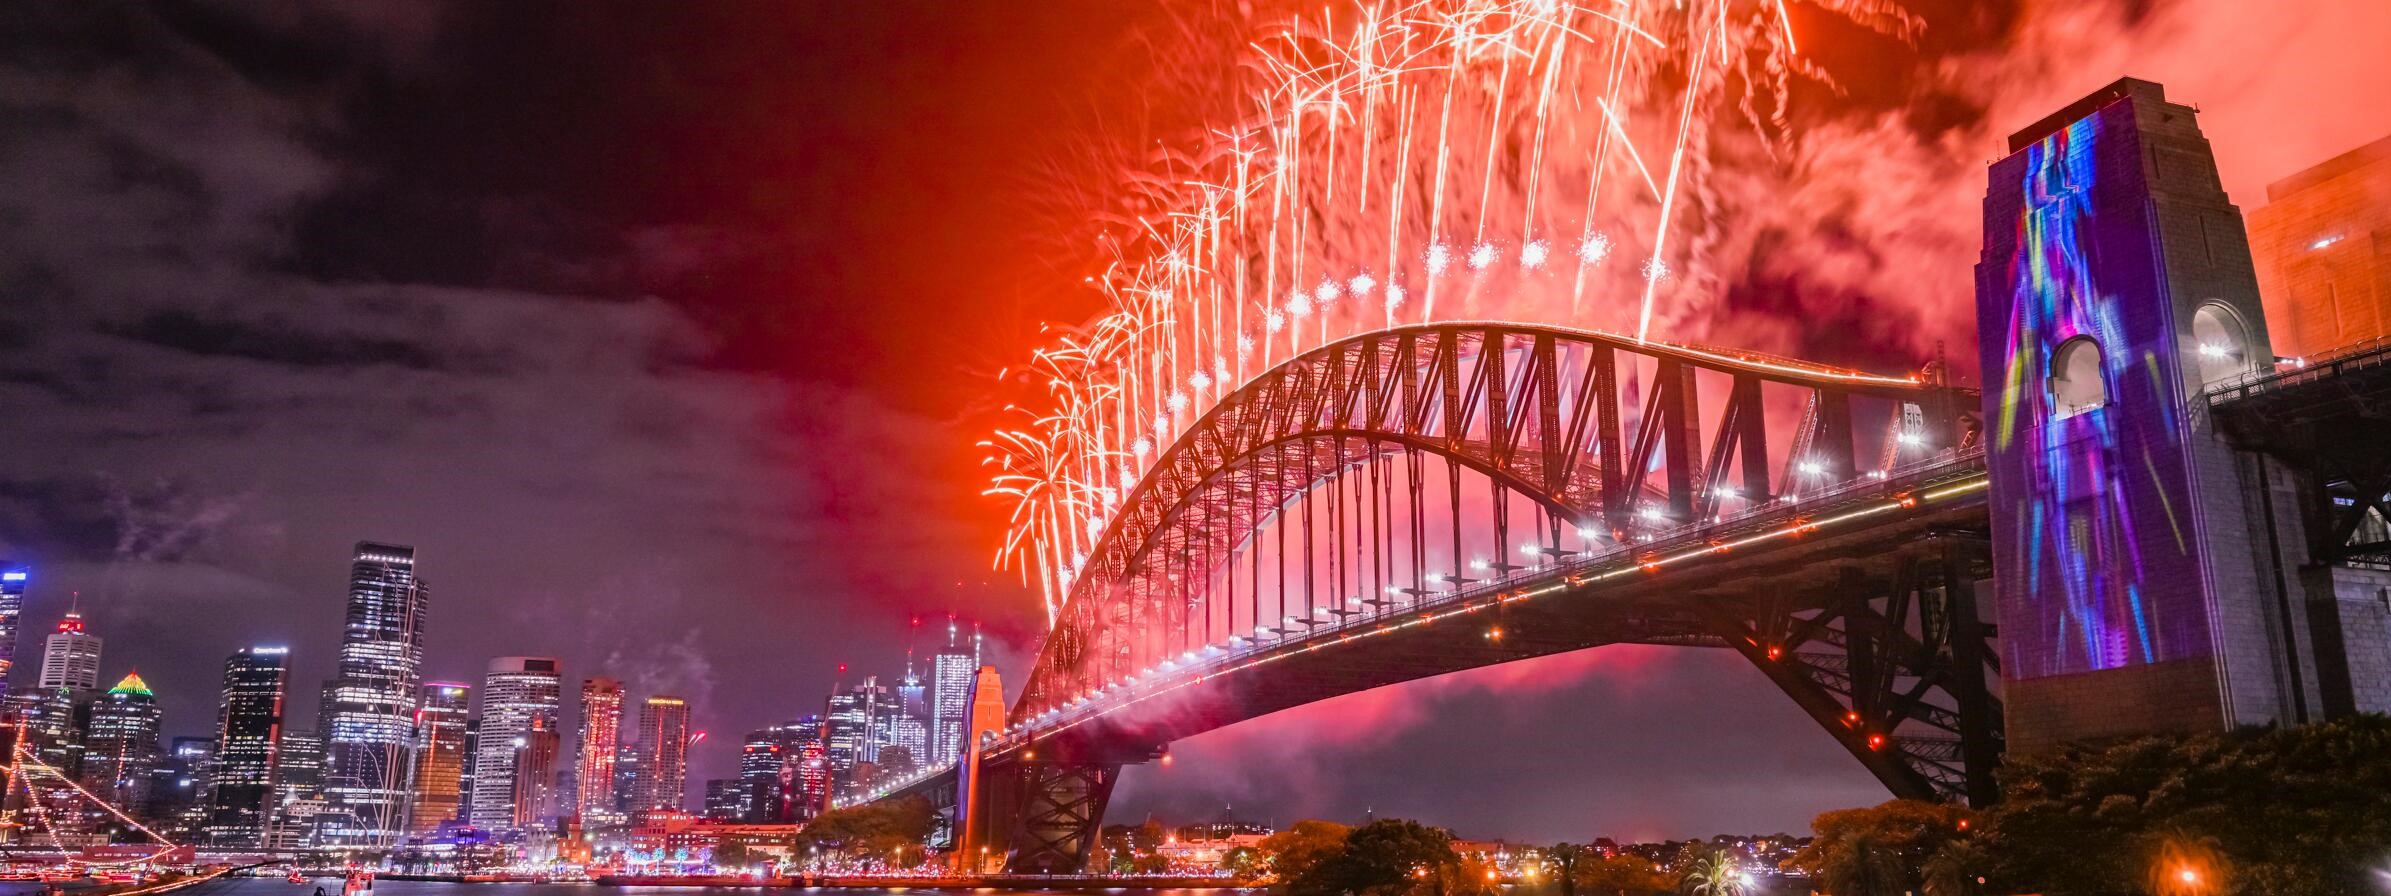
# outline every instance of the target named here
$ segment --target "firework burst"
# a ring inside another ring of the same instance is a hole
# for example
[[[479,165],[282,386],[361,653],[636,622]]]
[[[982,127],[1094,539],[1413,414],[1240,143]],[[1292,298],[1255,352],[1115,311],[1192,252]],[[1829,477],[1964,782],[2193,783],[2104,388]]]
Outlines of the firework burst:
[[[1105,240],[1110,266],[1091,281],[1108,310],[1035,354],[1029,367],[1045,387],[1044,406],[986,440],[995,495],[1012,502],[1011,527],[996,559],[1038,583],[1051,622],[1122,499],[1183,429],[1248,379],[1303,352],[1359,332],[1406,324],[1492,317],[1553,320],[1651,338],[1683,323],[1675,300],[1717,285],[1700,263],[1709,238],[1699,215],[1714,132],[1730,132],[1770,153],[1786,136],[1785,107],[1794,78],[1833,82],[1795,54],[1794,22],[1782,0],[1446,1],[1342,6],[1273,25],[1213,66],[1235,99],[1233,124],[1214,126],[1119,179],[1128,214],[1104,216],[1130,231]],[[1822,0],[1803,5],[1907,39],[1918,21],[1888,0]]]

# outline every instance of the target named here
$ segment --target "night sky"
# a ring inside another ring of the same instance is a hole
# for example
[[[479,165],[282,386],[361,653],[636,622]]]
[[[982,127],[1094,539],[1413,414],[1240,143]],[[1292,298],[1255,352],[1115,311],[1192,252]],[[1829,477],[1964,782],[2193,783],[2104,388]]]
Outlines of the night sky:
[[[209,732],[223,656],[251,642],[292,646],[296,716],[306,726],[338,640],[349,544],[364,538],[414,544],[431,594],[428,675],[477,684],[491,655],[562,656],[570,689],[586,674],[692,698],[704,730],[691,783],[729,774],[739,732],[819,709],[840,662],[893,676],[902,666],[909,617],[981,619],[998,667],[1017,684],[1042,625],[1036,598],[991,566],[1004,508],[982,499],[977,439],[1004,398],[994,375],[1034,346],[1041,323],[1084,319],[1098,304],[1079,282],[1101,262],[1075,209],[1100,207],[1119,161],[1173,136],[1211,61],[1185,38],[1253,4],[791,2],[761,4],[9,3],[0,14],[0,557],[36,566],[20,661],[80,590],[110,681],[136,667],[165,700],[170,735]],[[1915,46],[1868,36],[1794,2],[1806,53],[1844,84],[1799,96],[1800,145],[1781,171],[1788,211],[1739,235],[1751,248],[1711,340],[1897,370],[1935,338],[1966,347],[1983,172],[2007,132],[2124,74],[2152,79],[2199,108],[2237,202],[2256,207],[2264,182],[2391,132],[2391,8],[2370,0],[1930,3]],[[1175,765],[1132,774],[1114,819],[1299,818],[1414,815],[1473,836],[1620,838],[1802,829],[1816,810],[1881,800],[1877,784],[1732,655],[1615,648],[1429,681],[1316,705],[1177,745]]]

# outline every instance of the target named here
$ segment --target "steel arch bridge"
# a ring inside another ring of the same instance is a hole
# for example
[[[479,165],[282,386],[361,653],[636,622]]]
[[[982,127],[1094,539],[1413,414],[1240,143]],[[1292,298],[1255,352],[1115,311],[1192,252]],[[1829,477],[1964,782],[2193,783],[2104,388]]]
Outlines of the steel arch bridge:
[[[1898,796],[1986,801],[2002,744],[1993,627],[1977,604],[1976,583],[1989,577],[1984,465],[1974,442],[1977,396],[1928,376],[1881,376],[1743,352],[1653,343],[1553,327],[1482,321],[1406,327],[1356,336],[1295,357],[1226,396],[1164,452],[1118,507],[1042,648],[1005,730],[979,746],[974,779],[937,771],[883,790],[924,792],[959,810],[957,845],[992,851],[1015,873],[1075,872],[1084,862],[1120,768],[1159,756],[1171,741],[1295,706],[1397,682],[1612,643],[1650,643],[1737,649]]]

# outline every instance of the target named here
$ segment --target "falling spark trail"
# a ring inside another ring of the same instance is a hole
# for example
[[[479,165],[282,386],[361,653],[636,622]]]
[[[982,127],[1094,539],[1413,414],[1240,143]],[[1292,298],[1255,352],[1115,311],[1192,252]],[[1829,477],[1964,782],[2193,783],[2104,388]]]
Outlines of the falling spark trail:
[[[983,447],[992,497],[1012,503],[998,558],[1039,589],[1050,621],[1058,618],[1106,530],[1181,435],[1252,378],[1306,352],[1373,329],[1477,315],[1623,330],[1647,341],[1705,279],[1707,147],[1719,126],[1748,127],[1768,146],[1784,119],[1728,116],[1732,92],[1783,98],[1786,78],[1813,76],[1816,67],[1793,62],[1793,26],[1784,0],[1366,0],[1267,23],[1228,10],[1190,34],[1167,69],[1189,76],[1187,139],[1123,143],[1116,189],[1072,218],[1105,223],[1085,283],[1102,297],[1106,311],[1081,325],[1049,327],[1048,343],[1011,371],[1040,392],[1019,396]],[[1873,0],[1820,6],[1866,29],[1906,36],[1916,20]],[[1656,177],[1641,141],[1669,140],[1666,176]],[[1646,190],[1603,184],[1613,167],[1630,168]]]

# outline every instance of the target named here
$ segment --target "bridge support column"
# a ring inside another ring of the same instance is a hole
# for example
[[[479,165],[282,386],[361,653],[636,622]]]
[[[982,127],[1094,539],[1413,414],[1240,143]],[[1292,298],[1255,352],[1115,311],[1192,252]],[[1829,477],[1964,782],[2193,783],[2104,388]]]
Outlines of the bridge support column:
[[[2009,155],[1990,168],[1976,295],[1984,369],[1990,498],[2010,744],[2032,752],[2083,739],[2302,721],[2315,678],[2302,645],[2308,636],[2268,552],[2276,524],[2252,516],[2231,449],[2217,434],[2202,396],[2210,386],[2271,369],[2273,360],[2241,215],[2221,189],[2215,162],[2190,106],[2169,102],[2160,85],[2126,78],[2011,137]]]
[[[1103,814],[1122,771],[1123,764],[1065,760],[1023,760],[982,768],[977,784],[978,790],[972,823],[975,829],[987,832],[986,841],[976,847],[1004,857],[1004,872],[1015,874],[1074,874],[1084,870],[1102,823]]]

